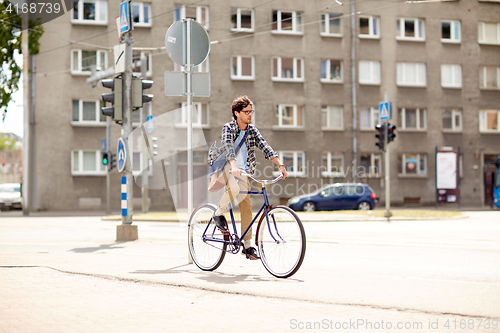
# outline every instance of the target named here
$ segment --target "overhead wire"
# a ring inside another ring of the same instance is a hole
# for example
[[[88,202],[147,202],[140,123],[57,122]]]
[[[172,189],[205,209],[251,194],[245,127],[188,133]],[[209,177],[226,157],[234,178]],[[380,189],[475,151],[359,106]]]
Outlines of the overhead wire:
[[[407,1],[399,2],[396,0],[381,0],[380,2],[397,2],[396,4],[359,11],[335,17],[335,19],[350,17],[356,15],[360,15],[372,12],[408,4],[434,3],[443,2],[454,2],[457,0],[437,0]],[[216,40],[211,42],[211,44],[220,44],[264,34],[271,33],[274,29],[250,33],[252,34],[230,38],[222,40]],[[81,42],[98,36],[112,32],[116,32],[116,30],[111,30],[111,31],[86,38],[79,41],[69,41],[73,44],[80,44],[110,50],[114,48],[87,43]],[[151,56],[156,56],[162,54],[161,51],[165,50],[165,46],[159,47],[142,47],[133,48],[134,50],[153,51],[159,51]],[[331,5],[315,10],[303,13],[307,15],[331,8]],[[326,21],[323,19],[318,20],[305,23],[301,26],[306,26]],[[376,1],[374,0],[354,0],[344,4],[348,4],[371,1]],[[153,16],[152,18],[161,16],[175,11],[175,9]],[[277,23],[277,21],[269,22],[256,27],[255,28],[261,27]],[[57,49],[69,46],[68,44],[60,47],[45,51],[40,53],[45,53],[53,51]],[[236,33],[240,33],[243,31],[239,31],[234,33],[223,35],[218,37],[232,36]],[[276,1],[272,0],[261,4],[257,6],[261,6]],[[215,19],[215,21],[228,17],[228,14]],[[337,4],[334,8],[342,6],[337,3],[340,1],[336,0],[330,4],[336,3]],[[204,0],[200,0],[187,5],[186,6],[195,4]],[[214,20],[209,21],[214,23]]]

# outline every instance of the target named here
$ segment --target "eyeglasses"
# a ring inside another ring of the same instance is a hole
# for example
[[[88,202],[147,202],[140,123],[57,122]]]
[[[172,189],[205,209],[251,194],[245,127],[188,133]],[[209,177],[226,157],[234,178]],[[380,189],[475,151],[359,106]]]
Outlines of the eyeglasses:
[[[243,111],[239,111],[239,112],[243,112],[244,113],[247,115],[249,115],[254,114],[255,110],[253,109],[246,111],[241,110]]]

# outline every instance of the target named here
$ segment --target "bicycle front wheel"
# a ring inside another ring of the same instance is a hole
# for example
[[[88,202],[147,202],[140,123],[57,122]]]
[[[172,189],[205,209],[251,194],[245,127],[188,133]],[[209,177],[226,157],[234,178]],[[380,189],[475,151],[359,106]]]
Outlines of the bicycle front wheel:
[[[258,227],[257,238],[257,243],[263,265],[274,276],[280,278],[286,278],[291,276],[297,272],[303,261],[306,249],[306,238],[304,229],[302,223],[296,213],[288,207],[284,206],[276,206],[268,212],[268,220],[264,217],[261,221]]]
[[[212,271],[219,267],[225,257],[227,244],[223,242],[228,240],[228,236],[223,235],[215,225],[213,220],[213,216],[217,208],[214,204],[204,204],[195,209],[190,218],[188,225],[188,243],[189,251],[194,263],[201,269],[207,271]]]

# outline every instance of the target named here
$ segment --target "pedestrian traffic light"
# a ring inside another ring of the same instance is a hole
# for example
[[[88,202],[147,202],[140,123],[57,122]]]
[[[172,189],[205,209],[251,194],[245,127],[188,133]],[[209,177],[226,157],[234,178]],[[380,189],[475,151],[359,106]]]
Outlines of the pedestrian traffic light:
[[[109,159],[108,152],[102,152],[102,164],[105,166],[107,166],[109,162]]]
[[[116,167],[116,154],[112,154],[114,153],[109,152],[110,163],[109,166],[109,171],[110,171],[114,168]]]
[[[377,134],[374,136],[379,140],[376,142],[376,146],[378,146],[380,150],[384,150],[384,144],[385,132],[385,128],[386,124],[384,123],[382,124],[377,124],[375,127],[376,131],[377,129]]]
[[[387,142],[389,143],[393,141],[396,136],[395,132],[396,126],[392,124],[388,123],[387,126],[388,135]]]
[[[112,103],[112,107],[101,107],[102,114],[106,116],[110,116],[115,122],[122,121],[122,78],[118,77],[113,78],[115,79],[108,79],[102,80],[103,87],[112,89],[113,93],[102,94],[102,99],[104,102],[108,102]]]
[[[143,80],[139,78],[134,77],[132,84],[132,108],[142,108],[143,104],[149,102],[153,99],[153,95],[149,94],[143,94],[144,90],[151,88],[153,81],[149,80]]]

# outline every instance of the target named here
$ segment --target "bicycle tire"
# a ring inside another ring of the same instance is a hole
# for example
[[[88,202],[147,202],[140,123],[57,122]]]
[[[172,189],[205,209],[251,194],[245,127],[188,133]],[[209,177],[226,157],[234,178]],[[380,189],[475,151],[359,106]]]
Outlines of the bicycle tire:
[[[256,242],[258,247],[262,262],[267,271],[274,276],[280,278],[287,278],[296,273],[301,266],[304,259],[306,248],[306,235],[302,223],[296,213],[288,207],[284,206],[277,206],[270,209],[268,213],[269,221],[264,217],[258,225]]]
[[[228,236],[222,234],[219,229],[216,228],[215,223],[212,218],[217,208],[214,204],[202,204],[194,210],[189,220],[188,227],[188,246],[191,257],[193,261],[201,270],[208,271],[212,271],[218,268],[222,262],[226,253],[227,243],[205,240],[204,241],[203,236],[219,240],[228,240]]]

